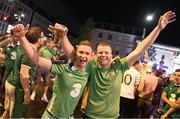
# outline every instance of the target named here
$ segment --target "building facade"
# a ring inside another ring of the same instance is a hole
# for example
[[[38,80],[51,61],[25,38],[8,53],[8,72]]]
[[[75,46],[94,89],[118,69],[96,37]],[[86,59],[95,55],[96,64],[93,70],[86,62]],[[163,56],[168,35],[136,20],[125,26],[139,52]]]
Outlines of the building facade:
[[[131,34],[115,31],[102,29],[100,28],[95,28],[92,32],[92,38],[93,48],[96,49],[97,44],[103,41],[109,42],[111,44],[113,52],[114,57],[118,56],[123,57],[128,55],[131,51],[135,49],[137,45],[136,40],[140,40],[141,38],[141,36],[136,36],[138,35]]]
[[[1,0],[0,3],[0,32],[4,33],[9,32],[13,25],[18,24],[16,23],[30,24],[30,26],[38,26],[42,28],[46,36],[49,36],[50,33],[49,33],[48,29],[47,29],[49,25],[52,25],[52,22],[45,17],[41,15],[37,12],[36,12],[31,8],[26,5],[20,1],[18,0]],[[9,20],[11,15],[12,17],[13,15],[13,21],[10,22]],[[17,12],[14,11],[18,10],[17,11]]]
[[[0,3],[0,32],[5,32],[6,28],[7,28],[8,22],[7,22],[10,11],[11,5],[12,7],[13,2],[9,2],[8,0],[1,0]]]
[[[48,27],[49,25],[53,25],[53,23],[49,20],[43,16],[41,15],[37,12],[35,12],[32,19],[31,26],[38,26],[42,28],[45,36],[50,37],[51,35],[49,34],[51,34],[49,30],[48,32]]]

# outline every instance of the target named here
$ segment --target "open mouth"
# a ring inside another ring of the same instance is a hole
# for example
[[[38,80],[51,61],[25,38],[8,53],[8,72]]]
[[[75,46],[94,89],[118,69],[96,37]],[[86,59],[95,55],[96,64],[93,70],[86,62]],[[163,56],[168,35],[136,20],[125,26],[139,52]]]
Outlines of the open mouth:
[[[108,60],[108,57],[101,56],[100,59],[102,61]]]
[[[87,63],[87,58],[80,57],[80,62],[85,63]]]

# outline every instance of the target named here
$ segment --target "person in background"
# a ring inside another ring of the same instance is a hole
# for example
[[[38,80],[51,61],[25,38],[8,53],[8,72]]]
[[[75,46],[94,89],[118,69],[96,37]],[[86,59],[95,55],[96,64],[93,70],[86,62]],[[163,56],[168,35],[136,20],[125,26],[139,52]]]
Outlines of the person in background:
[[[167,118],[180,118],[180,69],[176,69],[172,77],[171,76],[172,80],[171,79],[170,83],[167,87],[163,92],[161,98],[165,103],[165,105],[162,111],[164,113],[161,116],[162,119]]]
[[[10,100],[9,104],[12,112],[10,112],[10,118],[21,118],[25,117],[27,110],[28,112],[28,108],[30,101],[30,96],[32,83],[34,79],[35,69],[36,66],[31,62],[25,54],[21,46],[18,49],[17,47],[17,52],[16,59],[13,70],[7,79],[5,87],[7,88],[8,86],[7,94],[10,98],[8,99]],[[29,29],[25,28],[23,29],[27,32],[25,36],[32,44],[29,47],[36,49],[44,42],[44,35],[40,27],[33,27],[28,30]],[[15,88],[15,92],[13,93],[9,91],[9,88]],[[18,39],[20,39],[19,38],[15,32],[13,31]]]
[[[47,94],[48,90],[48,89],[50,82],[51,78],[50,80],[51,75],[50,71],[40,67],[38,67],[37,70],[37,81],[33,89],[33,91],[31,95],[31,100],[34,100],[36,94],[36,90],[38,86],[38,85],[40,82],[41,78],[43,78],[44,82],[43,91],[43,95],[41,99],[42,101],[47,102],[48,102]],[[39,51],[40,56],[46,58],[50,60],[55,60],[56,54],[57,56],[57,52],[54,48],[54,44],[52,40],[48,40],[50,41],[46,41],[45,46],[41,47]]]
[[[5,110],[1,117],[5,118],[9,118],[11,114],[13,107],[13,102],[11,105],[11,99],[14,100],[14,94],[13,96],[15,89],[15,88],[10,86],[8,87],[4,84],[6,84],[6,81],[10,74],[13,70],[14,66],[16,60],[17,50],[19,47],[19,43],[16,36],[15,35],[12,31],[11,31],[7,38],[10,42],[4,46],[3,47],[1,43],[1,45],[3,48],[3,52],[0,56],[0,59],[4,61],[6,61],[5,67],[6,66],[3,78],[1,84],[0,90],[1,94],[0,92],[1,96],[0,94],[1,101],[4,101],[4,108]]]
[[[129,68],[131,69],[126,70],[124,74],[121,86],[120,99],[120,118],[128,118],[133,117],[133,113],[134,109],[133,107],[135,107],[135,95],[137,95],[137,92],[138,86],[140,82],[141,77],[140,74],[141,65],[139,60],[138,60]]]

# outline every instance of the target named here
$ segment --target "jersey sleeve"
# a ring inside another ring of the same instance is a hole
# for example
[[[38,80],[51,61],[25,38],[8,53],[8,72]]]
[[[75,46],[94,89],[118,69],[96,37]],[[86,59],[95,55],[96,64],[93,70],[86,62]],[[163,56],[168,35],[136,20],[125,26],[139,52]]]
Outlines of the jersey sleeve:
[[[128,68],[129,70],[128,61],[127,63],[127,58],[125,56],[124,58],[120,58],[116,59],[113,63],[114,63],[114,66],[115,64],[117,68],[123,72],[125,72]]]
[[[51,69],[51,73],[54,74],[60,74],[64,71],[62,70],[65,70],[68,65],[69,64],[53,64]]]

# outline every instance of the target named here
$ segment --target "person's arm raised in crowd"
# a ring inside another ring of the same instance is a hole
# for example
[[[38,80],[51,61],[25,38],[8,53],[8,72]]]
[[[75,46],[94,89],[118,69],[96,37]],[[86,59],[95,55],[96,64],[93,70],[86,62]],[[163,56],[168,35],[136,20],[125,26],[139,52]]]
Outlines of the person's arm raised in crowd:
[[[25,35],[28,30],[23,24],[18,24],[14,26],[13,31],[16,35],[18,38],[20,42],[20,43],[29,59],[35,64],[48,70],[51,70],[52,63],[51,60],[49,60],[39,56],[39,55],[35,48],[33,48],[31,43],[28,43],[30,42],[26,39]]]
[[[176,18],[175,12],[169,11],[167,12],[162,16],[160,17],[157,25],[149,35],[140,43],[134,51],[127,56],[128,64],[130,66],[138,59],[145,50],[147,50],[148,47],[153,44],[156,39],[160,33],[168,24],[174,22],[175,20],[175,16]]]
[[[56,23],[54,26],[52,26],[50,25],[48,29],[52,32],[53,32],[53,33],[57,39],[56,40],[58,39],[60,43],[63,48],[65,52],[66,56],[72,59],[74,59],[75,50],[71,43],[70,42],[67,36],[68,29],[67,28],[67,27],[61,24]]]

